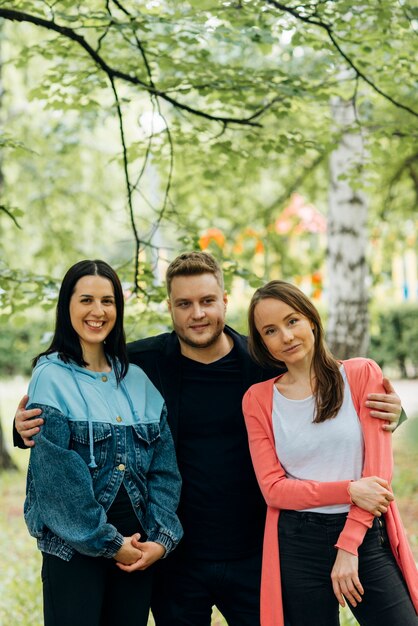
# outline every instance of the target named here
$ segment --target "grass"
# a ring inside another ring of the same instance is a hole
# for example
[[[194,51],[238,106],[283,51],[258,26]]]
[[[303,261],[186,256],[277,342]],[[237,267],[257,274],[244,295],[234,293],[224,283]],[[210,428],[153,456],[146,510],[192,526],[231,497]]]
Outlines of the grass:
[[[12,450],[13,457],[19,468],[18,471],[0,473],[0,561],[1,565],[0,584],[0,626],[7,625],[42,626],[42,597],[40,575],[40,555],[33,540],[27,532],[22,513],[25,488],[25,475],[29,452]],[[418,419],[410,419],[395,435],[393,440],[396,466],[393,484],[397,500],[415,557],[418,562],[418,475],[416,469],[416,463],[418,444]],[[16,406],[25,390],[25,382],[22,378],[0,383],[0,412],[5,440],[12,451],[11,425]],[[341,626],[355,626],[357,623],[347,609],[341,612]],[[217,611],[213,611],[212,626],[227,626]],[[153,626],[152,617],[148,626]]]

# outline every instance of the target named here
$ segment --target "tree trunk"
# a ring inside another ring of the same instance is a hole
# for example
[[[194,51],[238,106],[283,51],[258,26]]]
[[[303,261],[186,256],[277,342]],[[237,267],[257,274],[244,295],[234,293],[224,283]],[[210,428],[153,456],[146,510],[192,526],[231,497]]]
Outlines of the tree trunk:
[[[352,126],[355,122],[355,114],[353,102],[336,98],[331,104],[334,121],[342,132],[339,144],[330,156],[330,178],[327,257],[328,271],[329,315],[327,334],[328,345],[336,357],[341,359],[365,355],[368,347],[368,305],[366,251],[366,239],[367,205],[365,195],[358,189],[353,189],[350,179],[355,168],[361,174],[363,143],[360,133]]]
[[[0,471],[5,470],[14,470],[18,468],[16,466],[7,450],[3,434],[1,422],[0,420]]]

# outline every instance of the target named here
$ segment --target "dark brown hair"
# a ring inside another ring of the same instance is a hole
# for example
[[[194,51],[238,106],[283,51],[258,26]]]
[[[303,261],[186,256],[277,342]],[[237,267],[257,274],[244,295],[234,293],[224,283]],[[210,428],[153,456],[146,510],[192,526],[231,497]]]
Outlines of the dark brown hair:
[[[183,253],[178,256],[172,261],[167,269],[166,276],[167,295],[170,296],[171,288],[171,283],[174,277],[179,276],[201,275],[207,273],[214,275],[221,289],[224,290],[224,283],[222,270],[219,264],[214,257],[207,253],[202,251],[193,251]]]
[[[114,327],[106,338],[104,349],[106,356],[113,367],[118,383],[126,375],[129,365],[123,324],[124,306],[124,299],[123,290],[119,279],[112,267],[102,260],[82,260],[70,267],[63,278],[59,292],[56,310],[56,320],[54,334],[49,348],[35,357],[32,363],[34,367],[40,357],[57,351],[60,358],[66,363],[73,361],[78,365],[83,367],[87,365],[83,357],[81,344],[78,335],[72,326],[69,308],[71,299],[78,281],[85,276],[99,276],[107,279],[111,282],[114,291],[116,311],[117,313]]]
[[[342,404],[344,391],[344,385],[338,362],[330,352],[325,343],[323,326],[318,311],[306,295],[298,287],[283,281],[275,280],[256,290],[250,303],[248,315],[249,333],[249,350],[253,359],[263,367],[271,367],[284,366],[282,362],[274,359],[267,349],[255,325],[255,308],[260,301],[269,298],[281,301],[306,317],[313,324],[314,344],[314,353],[311,366],[315,379],[315,411],[314,422],[319,423],[336,416]]]

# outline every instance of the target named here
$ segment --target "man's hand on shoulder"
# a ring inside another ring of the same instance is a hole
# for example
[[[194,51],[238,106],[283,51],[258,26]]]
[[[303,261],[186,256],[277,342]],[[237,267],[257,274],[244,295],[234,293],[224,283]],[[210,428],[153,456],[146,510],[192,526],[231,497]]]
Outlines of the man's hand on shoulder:
[[[401,401],[388,378],[383,378],[383,384],[387,394],[369,394],[365,405],[371,409],[370,414],[372,417],[389,421],[391,424],[383,424],[382,429],[389,431],[394,431],[398,425],[399,420],[402,410]]]
[[[27,447],[31,447],[35,445],[35,442],[31,438],[38,433],[44,421],[40,416],[42,412],[41,409],[35,409],[27,410],[26,405],[29,399],[26,394],[21,400],[18,406],[15,416],[15,427],[17,431],[22,438],[23,442]]]

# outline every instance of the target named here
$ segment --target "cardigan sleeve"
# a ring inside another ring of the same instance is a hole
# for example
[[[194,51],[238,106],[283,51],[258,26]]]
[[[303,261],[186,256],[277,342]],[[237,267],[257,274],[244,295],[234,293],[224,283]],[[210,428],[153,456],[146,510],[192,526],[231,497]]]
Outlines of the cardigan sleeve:
[[[363,433],[365,448],[365,452],[362,477],[377,476],[391,482],[393,469],[392,436],[390,432],[383,430],[381,420],[370,417],[370,411],[365,405],[366,398],[369,393],[385,393],[383,385],[383,375],[378,365],[370,359],[356,358],[343,363],[347,376],[355,409],[359,416]],[[374,515],[355,505],[351,505],[346,522],[335,547],[343,549],[356,555],[367,531],[373,524]]]
[[[307,480],[288,479],[279,461],[276,452],[272,427],[271,412],[271,404],[272,384],[269,382],[251,386],[243,398],[243,411],[248,433],[250,450],[255,473],[261,490],[267,505],[274,508],[295,510],[337,504],[346,504],[350,502],[348,490],[349,480],[329,482],[322,482]]]

